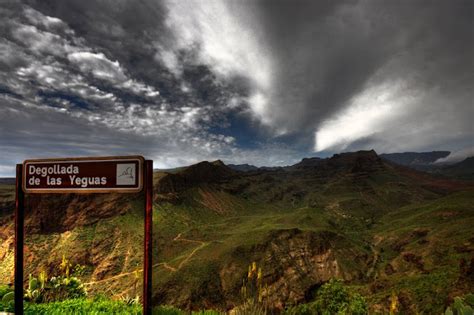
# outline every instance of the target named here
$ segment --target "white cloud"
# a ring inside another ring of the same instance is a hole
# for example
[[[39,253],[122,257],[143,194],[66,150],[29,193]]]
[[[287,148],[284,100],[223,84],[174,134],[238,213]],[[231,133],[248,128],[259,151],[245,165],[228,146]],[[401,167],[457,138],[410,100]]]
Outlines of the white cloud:
[[[127,89],[138,95],[142,95],[153,98],[160,94],[157,90],[150,86],[129,78],[118,61],[112,61],[106,57],[103,53],[94,53],[87,51],[81,51],[79,52],[75,52],[68,54],[67,58],[74,64],[84,73],[90,73],[96,78],[108,81],[114,85],[115,87]]]
[[[445,163],[450,164],[459,162],[469,157],[473,157],[474,155],[474,147],[468,147],[470,148],[465,148],[461,150],[455,151],[457,152],[451,152],[447,157],[441,158],[435,161],[434,163],[439,164]]]
[[[77,109],[65,112],[60,109],[37,104],[33,101],[19,100],[6,96],[0,96],[0,100],[3,105],[0,109],[0,152],[11,152],[3,157],[2,163],[8,161],[12,164],[29,157],[44,154],[56,156],[79,155],[142,154],[155,160],[158,165],[177,166],[197,162],[201,160],[211,160],[230,153],[234,148],[235,139],[229,136],[208,133],[196,122],[202,115],[191,108],[183,110],[163,106],[145,107],[138,104],[123,105],[99,108],[92,112]],[[6,168],[4,175],[11,175]],[[48,150],[44,151],[45,146]]]
[[[45,15],[38,11],[31,8],[32,7],[25,6],[23,11],[25,16],[31,24],[38,26],[41,26],[49,30],[54,29],[63,28],[61,29],[68,28],[66,24],[60,19],[55,17]]]
[[[243,8],[237,5],[231,9],[232,2],[210,1],[167,1],[168,15],[165,23],[175,34],[176,41],[173,49],[158,47],[157,56],[170,71],[176,75],[180,74],[182,70],[177,55],[180,50],[197,51],[195,62],[208,65],[220,79],[224,80],[239,76],[247,78],[250,82],[252,90],[250,96],[247,100],[254,115],[266,123],[271,123],[267,118],[270,114],[270,99],[275,65],[273,63],[272,54],[262,42],[263,38],[257,27],[252,28],[245,16],[250,16],[250,12],[237,12]]]
[[[181,75],[183,70],[182,63],[179,61],[177,56],[175,52],[169,49],[165,49],[164,47],[157,46],[157,52],[155,56],[156,59],[164,64],[168,70],[176,76],[180,76]]]
[[[57,34],[51,33],[53,32],[39,30],[36,26],[30,25],[26,25],[18,23],[14,23],[12,35],[17,40],[28,47],[29,51],[35,54],[42,54],[62,57],[78,48],[71,44],[68,41]]]
[[[79,52],[75,52],[68,54],[67,59],[78,66],[82,72],[89,72],[99,79],[103,79],[115,82],[120,81],[121,82],[126,80],[126,76],[123,71],[118,61],[111,61],[102,53],[94,53],[86,51]]]
[[[401,116],[402,112],[414,107],[417,96],[412,96],[408,88],[401,82],[389,82],[368,88],[358,95],[352,98],[346,108],[329,119],[323,122],[315,134],[315,151],[321,151],[331,149],[337,149],[342,150],[355,141],[378,133],[386,129],[396,118]]]

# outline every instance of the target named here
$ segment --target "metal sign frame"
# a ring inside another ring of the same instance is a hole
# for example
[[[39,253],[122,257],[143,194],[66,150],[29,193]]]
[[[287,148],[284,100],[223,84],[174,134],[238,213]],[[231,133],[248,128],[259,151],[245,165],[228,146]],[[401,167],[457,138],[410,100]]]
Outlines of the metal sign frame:
[[[145,217],[144,228],[144,245],[143,284],[143,315],[151,315],[152,263],[152,223],[153,201],[153,160],[145,160],[140,156],[131,156],[125,157],[121,156],[119,157],[98,157],[86,158],[88,157],[32,160],[27,160],[22,164],[16,165],[15,239],[14,276],[14,290],[15,314],[24,314],[24,290],[23,286],[24,278],[24,215],[25,194],[34,193],[38,194],[45,193],[108,193],[112,192],[129,193],[144,191],[145,195],[145,204],[144,213]],[[26,167],[29,163],[73,162],[80,163],[90,161],[102,162],[107,160],[110,161],[139,160],[139,188],[132,189],[122,188],[110,190],[111,189],[91,189],[87,190],[83,188],[63,189],[47,189],[37,190],[25,189]]]

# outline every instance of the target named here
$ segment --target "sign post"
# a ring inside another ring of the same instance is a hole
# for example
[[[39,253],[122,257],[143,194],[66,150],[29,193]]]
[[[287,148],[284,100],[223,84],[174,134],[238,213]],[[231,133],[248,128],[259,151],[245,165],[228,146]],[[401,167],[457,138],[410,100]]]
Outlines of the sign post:
[[[137,193],[144,190],[146,195],[144,213],[145,217],[143,285],[143,314],[151,314],[151,305],[152,245],[153,173],[153,161],[147,160],[140,156],[122,157],[72,158],[27,160],[22,164],[18,164],[16,170],[16,198],[15,221],[15,314],[23,314],[23,284],[24,280],[23,269],[24,219],[24,194],[61,193]]]
[[[147,160],[145,163],[145,192],[146,196],[145,205],[145,226],[144,263],[144,269],[143,273],[144,277],[143,292],[143,314],[151,314],[152,312],[151,302],[152,284],[152,222],[153,200],[153,161]]]
[[[23,249],[24,245],[24,193],[22,187],[22,175],[23,165],[19,163],[16,167],[16,198],[15,205],[16,203],[15,212],[15,251],[14,290],[15,314],[23,314],[24,307],[23,306],[23,257],[24,253]]]

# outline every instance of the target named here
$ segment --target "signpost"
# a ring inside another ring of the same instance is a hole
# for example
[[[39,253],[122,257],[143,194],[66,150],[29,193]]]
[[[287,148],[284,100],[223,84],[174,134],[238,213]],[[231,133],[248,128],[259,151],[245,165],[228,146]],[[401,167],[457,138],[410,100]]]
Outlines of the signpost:
[[[147,160],[140,156],[129,156],[125,157],[109,157],[46,159],[27,160],[22,164],[18,164],[16,170],[16,199],[15,222],[15,314],[23,314],[23,254],[24,232],[24,194],[61,193],[137,193],[144,190],[146,195],[145,200],[145,230],[144,251],[143,314],[151,314],[151,269],[152,265],[151,258],[153,183],[153,161]]]

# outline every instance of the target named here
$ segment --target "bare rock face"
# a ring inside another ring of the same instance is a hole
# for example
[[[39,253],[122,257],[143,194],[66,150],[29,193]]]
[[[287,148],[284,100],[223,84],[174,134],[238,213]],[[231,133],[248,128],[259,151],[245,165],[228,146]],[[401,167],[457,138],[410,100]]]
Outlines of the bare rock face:
[[[287,305],[307,301],[311,299],[314,292],[319,286],[333,278],[345,279],[352,276],[344,273],[337,258],[335,244],[339,236],[331,232],[313,232],[296,229],[278,230],[270,234],[265,243],[251,248],[254,258],[262,268],[262,278],[266,288],[262,293],[269,305],[276,310],[281,310]],[[228,297],[240,295],[235,290],[239,289],[246,274],[246,270],[242,271],[235,263],[230,263],[223,268],[220,273],[220,281],[222,285],[222,289]]]
[[[208,308],[232,310],[243,303],[242,289],[243,281],[248,281],[248,262],[254,262],[261,270],[262,297],[273,313],[278,313],[288,305],[313,300],[315,291],[323,284],[333,278],[348,280],[354,277],[353,270],[346,272],[340,261],[340,257],[347,253],[346,243],[343,250],[340,245],[348,241],[335,233],[327,231],[316,232],[312,231],[304,231],[296,228],[294,229],[275,230],[267,234],[259,243],[252,245],[241,245],[233,248],[231,253],[225,253],[225,258],[219,259],[210,264],[202,265],[195,269],[184,269],[154,291],[154,300],[158,303],[175,305],[187,310]],[[197,281],[195,274],[199,270],[206,270],[207,277],[201,279],[193,286],[179,286],[184,281]],[[354,264],[358,263],[357,259],[351,251],[350,256]],[[362,274],[366,269],[360,269]],[[365,262],[360,261],[361,265]]]
[[[265,252],[264,261],[277,268],[270,270],[265,274],[264,279],[270,282],[266,294],[268,297],[268,303],[278,309],[283,309],[285,304],[305,301],[306,297],[312,293],[310,292],[332,278],[344,278],[333,250],[330,244],[330,238],[335,236],[330,233],[324,234],[308,233],[296,229],[282,232],[269,244]]]
[[[368,151],[361,151],[348,153],[336,154],[327,161],[327,167],[331,168],[335,170],[347,170],[351,174],[356,177],[366,177],[368,174],[379,171],[384,169],[384,165],[382,159],[378,156],[374,150]]]

